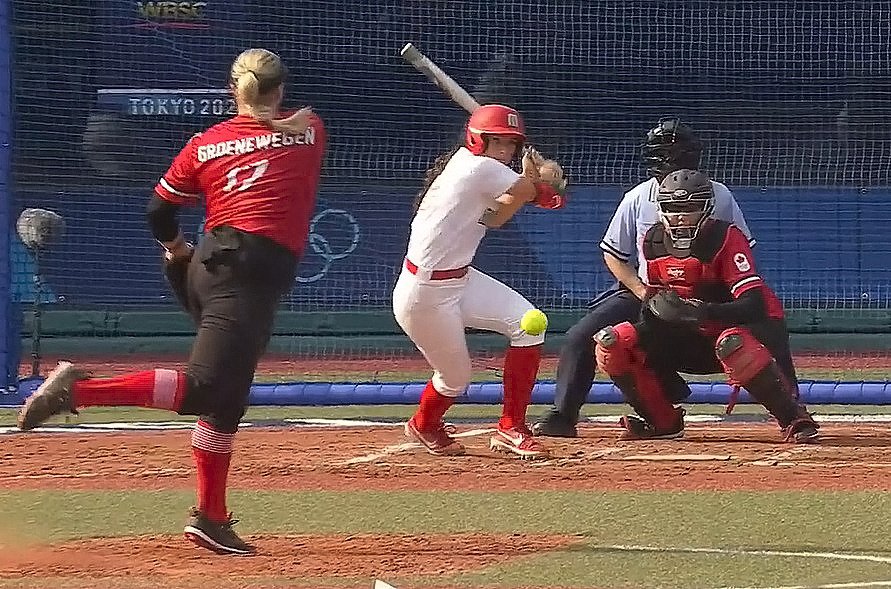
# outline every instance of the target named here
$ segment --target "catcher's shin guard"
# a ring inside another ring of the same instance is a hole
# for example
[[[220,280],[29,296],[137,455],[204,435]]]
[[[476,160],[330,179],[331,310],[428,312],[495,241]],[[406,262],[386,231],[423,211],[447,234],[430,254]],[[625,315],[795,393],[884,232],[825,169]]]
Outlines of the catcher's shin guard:
[[[677,429],[678,412],[668,398],[663,384],[655,373],[645,363],[645,353],[638,344],[638,335],[632,323],[625,322],[614,326],[605,328],[594,336],[598,368],[610,376],[616,387],[620,389],[626,401],[639,415],[657,431],[673,431]]]
[[[716,346],[716,353],[729,379],[730,385],[739,385],[746,389],[753,398],[764,406],[777,420],[781,428],[785,429],[796,423],[807,423],[815,425],[806,409],[797,402],[797,390],[794,384],[780,369],[769,350],[746,329],[741,327],[736,327],[725,330],[718,336]]]

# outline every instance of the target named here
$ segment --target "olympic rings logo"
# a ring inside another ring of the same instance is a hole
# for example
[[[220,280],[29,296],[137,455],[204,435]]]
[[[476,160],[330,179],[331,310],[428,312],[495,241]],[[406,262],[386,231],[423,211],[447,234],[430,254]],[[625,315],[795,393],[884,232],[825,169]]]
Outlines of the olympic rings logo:
[[[328,272],[333,262],[346,258],[356,250],[360,241],[360,227],[354,216],[346,210],[340,209],[325,209],[315,215],[310,222],[308,242],[311,248],[322,260],[322,266],[316,273],[306,277],[296,276],[296,283],[313,283],[322,279]],[[331,243],[335,238],[328,239],[318,231],[320,222],[330,217],[329,222],[338,221],[344,224],[347,237],[344,241],[341,251],[335,251]]]

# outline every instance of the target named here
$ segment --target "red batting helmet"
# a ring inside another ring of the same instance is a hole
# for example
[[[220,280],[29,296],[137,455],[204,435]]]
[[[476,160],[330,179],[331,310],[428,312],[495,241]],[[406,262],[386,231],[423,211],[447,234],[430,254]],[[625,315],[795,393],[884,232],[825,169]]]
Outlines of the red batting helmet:
[[[468,150],[475,155],[481,155],[485,150],[484,135],[512,135],[518,138],[521,142],[526,142],[525,129],[522,117],[515,109],[506,106],[495,104],[482,106],[474,111],[467,123],[465,145]]]

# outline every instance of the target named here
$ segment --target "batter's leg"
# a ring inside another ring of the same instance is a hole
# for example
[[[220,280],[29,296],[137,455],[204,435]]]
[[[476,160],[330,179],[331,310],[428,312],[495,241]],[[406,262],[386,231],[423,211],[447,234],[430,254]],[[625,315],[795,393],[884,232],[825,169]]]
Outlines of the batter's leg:
[[[468,327],[501,333],[509,340],[509,346],[505,356],[503,378],[504,404],[496,433],[490,440],[491,447],[496,450],[509,452],[525,458],[541,458],[547,456],[547,450],[534,438],[526,423],[526,412],[530,402],[539,367],[544,334],[530,335],[520,328],[521,317],[528,311],[535,308],[527,299],[506,285],[483,273],[472,269],[469,275],[469,281],[461,302],[461,311],[464,323]]]
[[[446,432],[443,417],[456,398],[464,392],[471,379],[471,362],[465,339],[463,321],[460,310],[460,303],[467,279],[440,281],[423,281],[403,270],[394,290],[393,307],[397,322],[423,355],[434,371],[422,394],[418,409],[406,425],[406,435],[420,442],[429,453],[436,455],[455,455],[464,453],[464,447]]]

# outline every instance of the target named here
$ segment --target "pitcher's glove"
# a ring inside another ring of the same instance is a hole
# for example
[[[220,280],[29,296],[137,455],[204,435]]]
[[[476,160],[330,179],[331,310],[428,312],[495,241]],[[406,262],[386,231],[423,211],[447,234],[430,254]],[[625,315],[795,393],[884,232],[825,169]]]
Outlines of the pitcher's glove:
[[[674,290],[661,290],[645,301],[648,311],[657,318],[667,323],[680,324],[696,327],[705,319],[705,308],[703,302],[696,299],[683,299]]]

